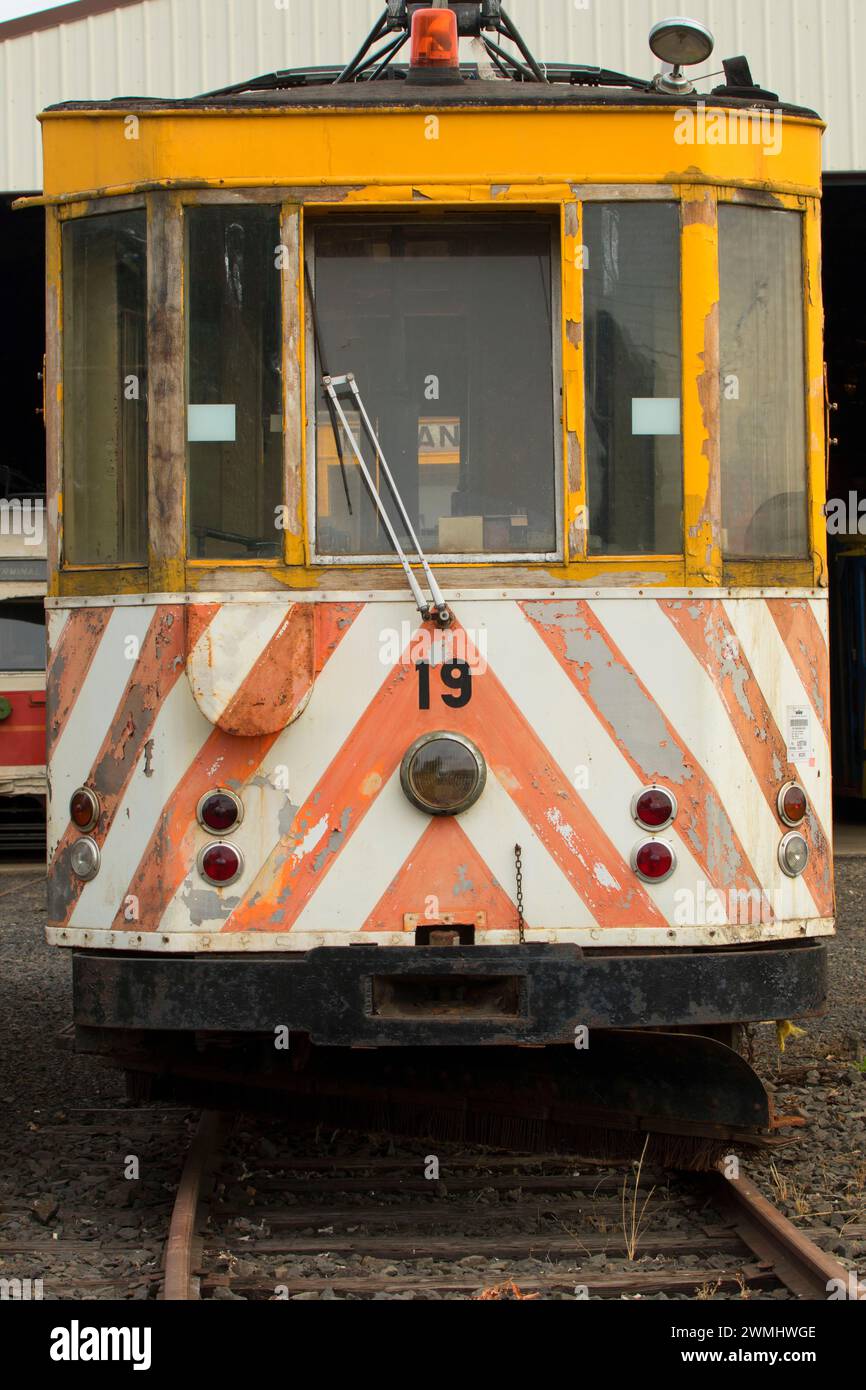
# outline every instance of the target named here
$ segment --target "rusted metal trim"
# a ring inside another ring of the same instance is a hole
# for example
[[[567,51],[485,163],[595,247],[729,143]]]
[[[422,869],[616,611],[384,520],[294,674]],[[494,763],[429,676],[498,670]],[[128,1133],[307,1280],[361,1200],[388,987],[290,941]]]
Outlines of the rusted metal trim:
[[[700,584],[718,584],[722,574],[720,450],[719,309],[718,235],[716,190],[706,187],[694,189],[682,188],[682,255],[681,314],[683,394],[682,415],[684,541],[687,579]]]
[[[580,201],[563,204],[562,221],[562,284],[563,306],[562,342],[562,427],[566,456],[565,485],[565,535],[566,555],[570,562],[586,560],[588,545],[588,530],[585,431],[583,255],[583,209]]]
[[[186,463],[183,300],[184,290],[184,232],[182,210],[176,197],[151,194],[147,200],[148,244],[147,270],[148,292],[148,471],[149,589],[154,590],[184,589]]]
[[[286,262],[281,272],[283,387],[283,461],[284,465],[283,500],[286,507],[286,524],[284,538],[284,561],[290,565],[303,564],[307,558],[304,539],[303,434],[303,378],[305,362],[305,334],[302,327],[304,311],[300,205],[283,205],[281,212],[281,246],[285,248]]]
[[[650,949],[601,953],[569,944],[536,942],[415,948],[408,933],[398,929],[393,948],[361,943],[314,947],[305,951],[257,952],[246,948],[258,932],[232,933],[234,952],[203,950],[193,932],[185,955],[149,949],[148,937],[164,934],[140,932],[145,942],[128,956],[116,949],[76,950],[73,956],[73,1006],[76,1025],[87,1027],[269,1033],[275,1018],[289,1019],[292,1027],[331,1047],[364,1043],[388,1047],[420,1042],[474,1045],[489,1041],[543,1043],[572,1040],[579,1023],[603,1030],[706,1026],[715,1023],[812,1014],[822,1009],[827,993],[827,944],[817,940],[794,943],[757,943],[757,949]],[[472,1018],[450,1024],[447,1038],[426,1022],[383,1020],[371,1006],[370,981],[388,975],[419,977],[444,975],[467,979],[495,974],[531,981],[531,1008],[510,1023],[499,1022],[494,1039]]]
[[[48,593],[58,593],[58,574],[62,552],[62,520],[63,492],[62,451],[63,447],[62,394],[62,326],[61,225],[56,211],[49,209],[46,214],[46,325],[45,394],[47,532],[46,543],[47,549]]]

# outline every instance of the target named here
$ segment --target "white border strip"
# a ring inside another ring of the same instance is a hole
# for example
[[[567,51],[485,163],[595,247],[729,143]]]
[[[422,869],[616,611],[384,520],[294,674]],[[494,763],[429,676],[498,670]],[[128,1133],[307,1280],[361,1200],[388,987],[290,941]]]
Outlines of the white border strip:
[[[147,931],[136,933],[94,929],[46,927],[46,939],[49,945],[168,954],[230,953],[243,955],[254,952],[302,952],[321,947],[365,944],[393,948],[414,947],[412,932],[295,932],[281,933],[216,931],[212,933]],[[609,948],[699,946],[716,948],[836,935],[832,918],[795,919],[771,925],[668,928],[623,928],[526,929],[526,942]],[[517,928],[480,933],[476,945],[518,945]]]
[[[828,590],[812,588],[672,588],[662,584],[639,587],[594,587],[595,580],[575,581],[569,587],[487,588],[442,589],[447,602],[470,601],[514,601],[577,598],[632,600],[639,599],[806,599],[828,603]],[[175,593],[157,593],[45,598],[45,608],[55,609],[244,603],[271,603],[288,605],[296,603],[406,603],[409,596],[404,588],[384,590],[227,590]]]

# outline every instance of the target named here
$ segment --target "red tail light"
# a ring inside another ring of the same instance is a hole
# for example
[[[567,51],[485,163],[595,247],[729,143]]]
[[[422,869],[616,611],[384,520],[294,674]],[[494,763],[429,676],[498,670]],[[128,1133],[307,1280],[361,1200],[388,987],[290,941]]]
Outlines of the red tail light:
[[[777,806],[780,819],[788,826],[797,826],[804,820],[808,807],[807,797],[803,789],[798,783],[790,782],[783,786],[778,793]]]
[[[243,804],[233,792],[220,788],[201,797],[197,807],[197,817],[203,828],[214,834],[222,834],[229,831],[243,820]]]
[[[451,8],[425,8],[415,11],[412,18],[411,35],[411,67],[416,68],[459,68],[457,16]]]
[[[208,846],[200,853],[198,861],[199,871],[206,880],[217,886],[226,886],[237,879],[243,871],[243,859],[239,850],[230,844],[216,843]]]
[[[87,832],[95,826],[100,814],[100,807],[97,794],[87,787],[81,787],[74,792],[70,800],[70,818],[77,829],[83,832]]]
[[[676,817],[677,803],[672,793],[661,787],[652,786],[644,789],[632,799],[631,813],[636,822],[645,828],[652,830],[663,829]]]
[[[641,879],[647,882],[661,882],[671,875],[676,865],[673,848],[665,841],[657,839],[647,839],[636,846],[631,856],[633,869]]]

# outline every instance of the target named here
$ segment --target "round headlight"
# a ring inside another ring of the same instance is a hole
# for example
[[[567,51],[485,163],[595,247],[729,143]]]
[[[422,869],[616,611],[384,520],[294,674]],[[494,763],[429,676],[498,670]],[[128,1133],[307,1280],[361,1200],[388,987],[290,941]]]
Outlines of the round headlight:
[[[243,870],[243,858],[239,850],[231,844],[219,842],[205,847],[198,856],[198,867],[202,877],[215,886],[224,887],[236,881]]]
[[[88,835],[74,842],[70,850],[70,866],[77,877],[84,881],[94,878],[100,868],[100,851],[96,842]]]
[[[809,857],[809,846],[802,834],[793,831],[783,837],[780,843],[778,854],[780,866],[785,874],[791,877],[795,877],[803,873],[807,865]]]
[[[435,732],[423,736],[414,742],[403,757],[400,772],[402,787],[409,800],[422,811],[434,815],[453,815],[467,810],[480,796],[486,782],[486,764],[478,748],[463,735],[446,732]]]
[[[234,793],[224,788],[205,793],[199,801],[197,808],[197,818],[204,829],[213,834],[223,834],[242,822],[243,816],[243,804]]]
[[[91,830],[96,825],[100,812],[99,800],[96,793],[88,787],[80,787],[72,795],[70,802],[70,818],[77,829],[84,832]]]
[[[802,787],[797,782],[790,782],[782,786],[777,796],[777,807],[780,818],[787,826],[798,826],[805,818],[808,806],[806,795]]]
[[[673,848],[667,841],[656,839],[646,839],[635,846],[631,856],[632,867],[639,878],[648,883],[659,883],[668,878],[673,872],[676,866],[676,860]]]
[[[631,805],[631,813],[636,822],[644,828],[651,830],[659,830],[669,825],[676,816],[677,804],[674,795],[662,787],[651,786],[634,795]]]

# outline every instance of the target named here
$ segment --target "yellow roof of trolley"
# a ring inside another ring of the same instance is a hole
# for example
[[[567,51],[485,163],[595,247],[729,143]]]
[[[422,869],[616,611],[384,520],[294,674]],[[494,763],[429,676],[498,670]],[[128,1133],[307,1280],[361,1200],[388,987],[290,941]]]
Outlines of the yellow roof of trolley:
[[[167,100],[133,97],[59,104],[44,112],[45,200],[53,202],[159,187],[271,187],[328,188],[331,197],[362,202],[390,187],[402,198],[418,184],[426,197],[454,199],[456,190],[465,189],[467,201],[493,197],[503,185],[527,187],[527,198],[561,196],[574,184],[721,184],[814,196],[820,190],[820,120],[814,112],[784,103],[754,82],[745,58],[724,59],[726,81],[707,94],[697,93],[682,70],[647,80],[596,67],[538,62],[505,26],[499,3],[456,6],[455,22],[475,47],[478,60],[455,69],[450,80],[393,61],[405,41],[414,5],[390,0],[382,19],[350,66],[280,71],[193,98]],[[662,52],[665,38],[653,31],[654,52]],[[666,38],[688,54],[682,34]],[[514,54],[502,48],[502,37],[515,41]]]

